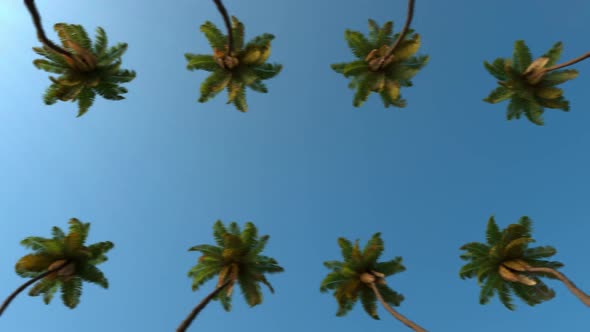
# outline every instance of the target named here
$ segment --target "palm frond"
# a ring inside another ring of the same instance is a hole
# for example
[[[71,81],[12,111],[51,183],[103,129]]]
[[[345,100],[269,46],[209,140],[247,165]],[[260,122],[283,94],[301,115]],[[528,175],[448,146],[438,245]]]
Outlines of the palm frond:
[[[346,30],[344,35],[349,47],[356,58],[363,59],[373,48],[372,46],[362,33],[358,32],[359,31]]]
[[[544,57],[548,58],[549,60],[545,66],[546,67],[550,67],[556,64],[560,57],[563,49],[563,45],[562,42],[558,42],[553,45],[551,49],[546,52],[543,56]]]
[[[515,42],[513,55],[512,59],[513,63],[513,67],[519,72],[524,72],[527,68],[532,62],[532,56],[529,48],[528,48],[523,40],[519,40]]]
[[[210,45],[213,49],[224,50],[226,46],[227,42],[227,38],[211,21],[206,21],[202,26],[201,24],[200,30],[206,37]]]
[[[212,55],[208,55],[196,54],[186,53],[184,57],[188,60],[187,69],[192,70],[203,70],[211,72],[219,69],[219,65],[215,61]]]
[[[380,318],[379,317],[377,313],[377,306],[376,302],[377,300],[376,296],[372,290],[365,288],[363,288],[360,293],[360,299],[363,307],[366,313],[374,319],[378,320]]]

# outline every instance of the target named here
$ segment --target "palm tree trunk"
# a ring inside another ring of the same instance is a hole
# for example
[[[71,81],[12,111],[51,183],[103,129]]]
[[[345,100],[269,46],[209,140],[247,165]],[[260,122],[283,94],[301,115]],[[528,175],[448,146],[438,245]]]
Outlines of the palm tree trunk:
[[[70,263],[67,260],[60,265],[41,274],[34,278],[29,280],[23,284],[7,297],[0,308],[0,317],[2,314],[16,296],[32,284],[40,280],[50,274],[56,272],[60,270]]]
[[[72,54],[64,49],[58,46],[48,39],[45,33],[41,23],[41,19],[39,13],[33,0],[23,0],[32,17],[37,33],[38,38],[45,46],[58,53],[73,60],[74,60]]]
[[[590,296],[581,290],[570,280],[563,274],[556,270],[552,268],[544,267],[527,267],[525,270],[528,272],[538,272],[551,274],[564,283],[568,290],[576,296],[581,302],[590,307]]]
[[[206,297],[196,306],[185,320],[181,324],[176,331],[179,332],[185,332],[195,318],[206,305],[220,292],[234,280],[230,279],[225,282],[225,283],[218,287]]]
[[[381,69],[384,64],[386,59],[390,57],[399,44],[404,40],[406,34],[409,29],[413,16],[415,4],[415,0],[409,0],[408,5],[407,16],[405,24],[399,36],[389,49],[385,56],[382,57],[382,60],[378,68]]]
[[[396,311],[383,299],[374,282],[368,283],[380,302],[390,314],[407,326],[413,330],[419,332],[426,332],[426,330],[407,318]]]
[[[588,52],[579,57],[571,60],[564,63],[547,68],[544,69],[544,72],[548,72],[554,70],[555,70],[569,66],[579,62],[589,57],[590,57],[590,52]]]
[[[227,11],[221,0],[213,0],[222,16],[228,32],[228,48],[227,55],[230,56],[232,55],[233,47],[233,35],[229,16]]]

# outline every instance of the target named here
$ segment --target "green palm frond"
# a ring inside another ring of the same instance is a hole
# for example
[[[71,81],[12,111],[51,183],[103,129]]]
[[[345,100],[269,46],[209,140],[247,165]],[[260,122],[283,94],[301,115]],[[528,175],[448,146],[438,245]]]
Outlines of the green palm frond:
[[[201,24],[200,31],[205,35],[212,49],[223,50],[226,46],[227,41],[227,37],[218,29],[216,25],[209,21],[206,21],[202,26]]]
[[[86,246],[85,243],[91,223],[83,223],[73,217],[69,222],[70,227],[67,234],[57,227],[52,228],[52,238],[34,237],[29,237],[21,241],[22,245],[34,251],[34,253],[26,255],[20,258],[15,267],[16,273],[22,277],[37,277],[49,270],[64,266],[56,271],[49,274],[36,282],[30,290],[28,295],[35,296],[43,295],[43,299],[46,304],[50,303],[55,293],[60,289],[62,290],[62,299],[65,305],[71,308],[76,307],[80,300],[81,290],[83,281],[94,283],[104,288],[108,288],[108,281],[102,272],[95,266],[107,260],[105,253],[114,247],[112,241],[101,242]]]
[[[247,222],[242,230],[235,221],[226,226],[219,220],[213,225],[213,234],[217,245],[202,244],[191,247],[188,251],[197,251],[201,253],[198,263],[189,270],[188,276],[192,278],[192,287],[194,291],[199,289],[203,284],[217,276],[219,286],[230,280],[231,284],[213,299],[220,301],[225,310],[229,311],[231,307],[231,300],[233,292],[234,283],[238,283],[246,301],[251,307],[262,303],[262,293],[260,284],[267,286],[271,292],[275,291],[264,275],[285,271],[275,259],[260,254],[269,239],[269,235],[259,236],[256,226],[252,222]]]
[[[59,100],[64,101],[78,102],[78,117],[84,115],[92,105],[97,94],[107,99],[116,100],[125,99],[121,95],[128,91],[124,88],[119,86],[119,83],[126,83],[134,79],[136,75],[134,71],[120,69],[121,57],[127,48],[127,44],[121,43],[107,49],[107,36],[102,28],[97,28],[94,45],[81,25],[58,23],[54,27],[64,47],[73,56],[67,57],[46,47],[33,47],[34,51],[46,59],[35,59],[33,64],[41,70],[60,75],[56,78],[49,78],[53,82],[45,92],[43,99],[45,104],[52,105]]]
[[[211,72],[219,68],[212,55],[208,55],[194,54],[186,53],[184,57],[188,60],[187,69],[192,70],[203,70]]]
[[[233,46],[237,52],[242,50],[244,46],[244,38],[245,28],[242,22],[241,22],[235,17],[231,17],[232,23],[232,30],[233,42]]]
[[[569,111],[569,103],[563,96],[563,90],[554,87],[578,76],[577,70],[546,71],[546,69],[554,65],[558,60],[562,51],[561,41],[557,43],[541,57],[533,61],[531,53],[524,41],[518,39],[515,43],[512,59],[499,58],[490,63],[484,61],[484,66],[488,72],[498,80],[499,86],[482,100],[494,104],[505,100],[509,100],[507,111],[507,120],[518,119],[524,114],[527,119],[537,125],[544,125],[543,116],[544,108],[560,109],[564,111]]]
[[[374,20],[370,19],[368,20],[369,28],[369,40],[373,48],[378,48],[384,45],[390,45],[395,41],[392,35],[393,31],[393,22],[388,20],[381,28]]]
[[[360,58],[364,58],[373,48],[367,39],[361,32],[349,30],[346,30],[344,35],[350,49],[355,57]]]
[[[338,304],[337,316],[343,316],[352,309],[356,301],[360,299],[364,309],[372,318],[379,319],[376,309],[376,296],[369,283],[364,282],[361,276],[370,275],[374,279],[374,283],[385,301],[394,306],[399,306],[404,297],[387,286],[384,278],[405,270],[400,256],[389,261],[377,262],[384,249],[384,244],[379,233],[375,233],[361,251],[358,240],[354,243],[344,238],[339,238],[338,241],[344,261],[327,261],[323,264],[331,271],[323,280],[320,286],[320,292],[332,292]]]
[[[345,30],[345,38],[349,47],[357,60],[346,63],[331,64],[332,69],[338,73],[350,79],[349,87],[356,90],[353,100],[353,105],[358,108],[367,100],[372,91],[380,95],[385,107],[393,106],[402,108],[406,106],[406,102],[401,97],[399,91],[402,86],[407,87],[412,86],[411,80],[428,62],[428,56],[422,55],[415,55],[421,45],[420,36],[410,29],[393,52],[391,57],[385,58],[393,42],[400,34],[393,34],[393,22],[386,22],[381,28],[375,21],[370,19],[368,38],[356,31]]]
[[[547,62],[546,66],[552,66],[556,64],[560,57],[563,50],[563,46],[562,42],[558,42],[553,45],[551,49],[546,52],[542,57],[544,57],[548,58],[548,62]]]
[[[529,305],[535,305],[552,298],[554,293],[543,283],[540,277],[555,277],[546,274],[525,272],[526,266],[560,268],[564,264],[554,261],[547,261],[539,259],[553,256],[557,251],[552,247],[528,247],[535,240],[531,237],[532,227],[532,221],[527,217],[521,217],[517,223],[511,224],[504,229],[500,229],[492,216],[488,222],[486,230],[486,243],[474,242],[468,243],[459,248],[463,251],[460,258],[468,262],[458,271],[461,279],[477,278],[481,288],[479,300],[480,304],[487,304],[496,293],[501,303],[510,310],[514,310],[515,306],[512,300],[513,293]]]
[[[192,70],[204,70],[212,73],[202,84],[200,90],[201,94],[198,101],[203,103],[211,99],[220,92],[227,87],[228,95],[228,103],[234,104],[239,111],[246,112],[248,108],[246,97],[245,88],[248,87],[254,91],[264,93],[269,91],[261,81],[272,78],[278,74],[283,67],[279,64],[266,63],[271,51],[271,42],[274,38],[273,34],[265,33],[254,38],[248,42],[244,44],[244,25],[235,17],[231,17],[233,41],[233,49],[230,55],[227,49],[227,37],[212,23],[208,21],[201,26],[201,30],[205,35],[213,49],[213,55],[203,55],[186,53],[184,57],[188,60],[187,69]]]
[[[515,42],[512,60],[513,67],[516,71],[520,72],[524,72],[532,62],[532,56],[530,50],[526,45],[523,40],[519,40]]]

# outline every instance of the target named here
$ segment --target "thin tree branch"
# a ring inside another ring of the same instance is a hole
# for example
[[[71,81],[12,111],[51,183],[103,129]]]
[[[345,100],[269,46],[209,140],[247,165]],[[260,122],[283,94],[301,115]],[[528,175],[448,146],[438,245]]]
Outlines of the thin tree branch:
[[[213,0],[222,16],[225,24],[228,31],[228,51],[227,55],[231,56],[233,49],[233,36],[231,24],[229,16],[227,11],[221,0]]]
[[[52,41],[48,39],[45,33],[41,23],[41,18],[34,2],[34,0],[23,0],[26,6],[31,15],[37,32],[37,36],[39,40],[47,47],[56,52],[66,57],[73,59],[73,55],[69,52],[53,43]]]
[[[0,308],[0,317],[2,314],[16,296],[23,291],[32,284],[40,280],[50,274],[56,272],[60,270],[70,263],[68,260],[67,260],[60,265],[41,274],[34,278],[29,280],[16,289],[13,293],[9,295]]]
[[[395,50],[404,39],[411,24],[413,17],[415,4],[415,0],[409,0],[408,3],[407,16],[405,24],[399,36],[389,49],[389,50],[385,56],[383,56],[382,60],[379,65],[378,69],[382,69],[386,59],[392,55]]]
[[[527,267],[524,269],[528,272],[533,272],[546,273],[551,274],[564,283],[568,290],[578,298],[585,305],[590,307],[590,296],[581,290],[570,280],[563,274],[556,270],[552,268],[544,267]]]
[[[426,330],[407,318],[399,313],[395,310],[383,299],[374,282],[368,284],[371,288],[384,308],[393,316],[407,326],[413,330],[419,332],[426,332]]]
[[[579,57],[566,62],[561,64],[550,67],[544,69],[544,72],[547,72],[555,70],[569,66],[579,62],[589,57],[590,57],[590,52],[588,52]]]
[[[181,324],[176,331],[179,332],[185,332],[192,322],[204,307],[219,293],[226,287],[231,284],[234,280],[230,278],[230,279],[220,286],[219,286],[199,303],[192,311],[189,315]]]

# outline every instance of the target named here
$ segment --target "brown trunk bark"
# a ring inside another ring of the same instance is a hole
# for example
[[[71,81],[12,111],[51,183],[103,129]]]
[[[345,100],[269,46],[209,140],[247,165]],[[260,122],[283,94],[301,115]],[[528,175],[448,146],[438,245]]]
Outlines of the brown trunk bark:
[[[50,274],[58,271],[65,267],[68,263],[70,262],[66,260],[60,265],[41,274],[34,278],[29,280],[16,289],[13,293],[9,295],[0,308],[0,317],[2,314],[16,296],[32,284],[40,280]]]
[[[221,0],[213,0],[218,9],[222,16],[228,32],[228,47],[227,56],[231,56],[233,51],[233,34],[230,19],[227,11]]]
[[[571,60],[564,63],[547,68],[544,69],[545,72],[547,72],[555,70],[569,66],[579,62],[589,57],[590,57],[590,52],[589,52],[577,58]]]
[[[396,311],[383,299],[374,282],[369,284],[369,285],[377,297],[380,302],[390,314],[407,326],[413,330],[419,332],[426,332],[426,330],[407,318]]]
[[[53,42],[46,37],[44,30],[41,23],[41,18],[34,2],[34,0],[24,0],[25,5],[30,13],[32,17],[37,33],[38,38],[45,46],[58,53],[64,56],[73,60],[74,59],[71,53],[53,43]]]
[[[528,272],[537,272],[548,273],[553,275],[562,282],[563,282],[570,292],[574,294],[581,302],[590,307],[590,296],[585,293],[581,290],[571,281],[563,274],[556,270],[551,268],[543,267],[527,267],[526,270]]]
[[[415,4],[415,0],[409,0],[408,3],[407,17],[403,28],[399,36],[389,49],[386,55],[383,56],[380,64],[379,65],[378,69],[382,69],[386,59],[392,55],[394,51],[397,47],[404,39],[410,26],[413,16]]]
[[[230,279],[220,286],[219,286],[199,303],[192,311],[186,319],[179,326],[176,331],[179,332],[185,332],[195,318],[206,305],[220,292],[234,280]]]

